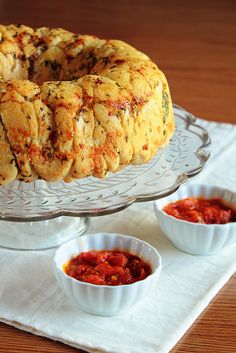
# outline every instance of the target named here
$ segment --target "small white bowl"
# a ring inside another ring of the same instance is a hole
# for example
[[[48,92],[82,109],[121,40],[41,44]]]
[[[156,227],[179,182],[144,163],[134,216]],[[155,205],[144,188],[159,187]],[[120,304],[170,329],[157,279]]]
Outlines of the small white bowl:
[[[71,300],[82,310],[89,313],[102,316],[111,316],[123,313],[146,296],[157,281],[161,270],[161,258],[156,249],[147,243],[134,237],[119,234],[101,233],[91,234],[78,237],[60,246],[56,251],[54,257],[54,271],[58,282],[60,286]],[[76,280],[66,274],[63,270],[63,265],[81,252],[95,250],[113,250],[116,249],[126,251],[138,256],[145,262],[149,263],[153,272],[143,280],[131,284],[114,286],[102,285],[96,285]]]
[[[186,184],[181,187],[173,194],[155,202],[154,205],[154,210],[160,227],[165,235],[171,240],[175,247],[185,252],[195,255],[211,255],[216,254],[228,247],[236,243],[236,222],[224,224],[200,224],[181,220],[169,215],[163,211],[163,207],[172,202],[189,197],[219,198],[232,207],[236,209],[236,194],[228,190],[213,186],[197,184]]]

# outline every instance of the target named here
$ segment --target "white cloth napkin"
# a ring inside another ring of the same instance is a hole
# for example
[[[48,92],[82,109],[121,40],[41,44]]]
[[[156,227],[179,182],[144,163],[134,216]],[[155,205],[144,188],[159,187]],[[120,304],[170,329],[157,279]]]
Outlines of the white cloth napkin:
[[[109,232],[117,232],[136,236],[145,239],[158,249],[163,259],[163,268],[159,282],[153,292],[140,303],[124,315],[109,318],[90,315],[81,311],[73,306],[58,286],[54,277],[52,269],[52,263],[53,251],[25,252],[0,249],[0,321],[4,322],[30,332],[57,340],[89,352],[136,353],[166,353],[173,347],[215,295],[229,279],[236,270],[235,246],[216,256],[192,256],[177,250],[163,235],[158,226],[153,210],[153,202],[148,202],[134,205],[114,215],[93,218],[89,233],[104,231]],[[200,175],[194,178],[191,182],[203,182],[223,186],[232,190],[236,191],[236,125],[211,123],[199,119],[199,123],[209,131],[212,139],[211,158],[204,170]]]

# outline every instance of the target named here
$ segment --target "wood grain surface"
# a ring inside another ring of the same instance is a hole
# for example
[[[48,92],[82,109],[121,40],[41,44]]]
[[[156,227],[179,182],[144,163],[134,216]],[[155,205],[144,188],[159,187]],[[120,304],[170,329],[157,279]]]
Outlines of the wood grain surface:
[[[85,34],[95,34],[100,37],[107,38],[118,38],[126,41],[149,55],[166,74],[172,94],[173,101],[182,106],[196,115],[209,120],[236,123],[236,0],[200,0],[193,2],[188,0],[176,1],[172,0],[118,1],[86,1],[74,0],[32,1],[0,0],[0,23],[6,24],[15,23],[22,23],[34,27],[44,26],[55,27],[62,27],[75,32]],[[234,276],[222,290],[170,353],[236,353],[236,276]],[[43,353],[62,353],[83,352],[71,347],[21,331],[4,324],[0,324],[0,353],[32,352]]]

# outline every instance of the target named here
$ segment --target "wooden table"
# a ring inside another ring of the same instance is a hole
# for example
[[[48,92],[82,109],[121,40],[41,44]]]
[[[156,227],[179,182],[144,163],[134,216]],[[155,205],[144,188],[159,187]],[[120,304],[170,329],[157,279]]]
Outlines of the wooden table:
[[[125,1],[81,1],[77,0],[55,1],[28,1],[0,0],[0,23],[6,24],[15,23],[23,23],[33,27],[45,26],[54,27],[62,27],[75,32],[91,34],[106,38],[116,38],[123,39],[149,55],[165,73],[168,79],[174,102],[184,107],[196,115],[211,120],[236,123],[236,2],[232,0],[200,0],[193,2],[188,0],[180,1],[165,0]],[[172,353],[206,353],[219,353],[236,352],[236,276],[234,276],[212,302],[172,351]],[[70,353],[79,351],[68,346],[29,334],[0,323],[0,353],[29,352],[56,353]]]

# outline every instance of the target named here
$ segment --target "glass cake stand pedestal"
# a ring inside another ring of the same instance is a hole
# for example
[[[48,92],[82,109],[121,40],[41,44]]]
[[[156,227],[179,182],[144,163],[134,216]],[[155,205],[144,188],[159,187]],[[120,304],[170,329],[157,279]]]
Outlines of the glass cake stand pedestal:
[[[82,234],[87,230],[89,223],[89,217],[110,214],[120,211],[135,202],[142,202],[159,199],[172,193],[191,177],[199,173],[203,168],[209,157],[208,147],[210,140],[208,133],[201,127],[195,123],[195,117],[183,109],[175,105],[174,109],[176,125],[176,130],[168,146],[159,150],[155,156],[149,163],[141,165],[131,165],[119,172],[109,175],[103,180],[91,177],[68,183],[61,182],[55,183],[48,183],[40,180],[27,184],[16,181],[0,189],[0,247],[23,250],[37,250],[55,247],[68,240]]]

